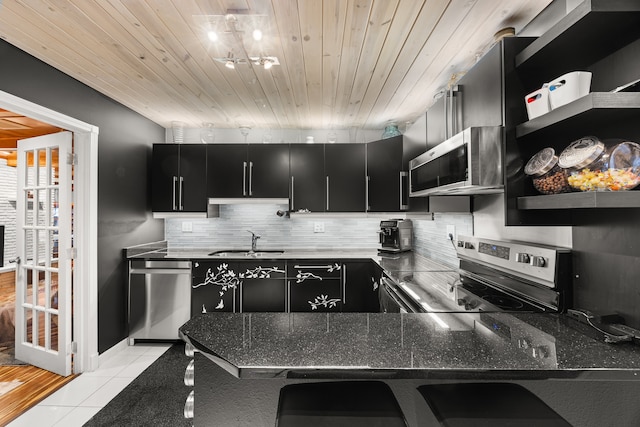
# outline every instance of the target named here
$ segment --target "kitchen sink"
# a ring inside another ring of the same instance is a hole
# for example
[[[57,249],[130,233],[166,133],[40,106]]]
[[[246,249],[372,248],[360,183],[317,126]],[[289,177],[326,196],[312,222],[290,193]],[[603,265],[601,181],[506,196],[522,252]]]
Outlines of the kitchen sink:
[[[261,257],[275,255],[283,254],[285,250],[261,250],[253,252],[245,250],[222,250],[209,253],[208,256],[219,257],[247,256],[252,257]]]

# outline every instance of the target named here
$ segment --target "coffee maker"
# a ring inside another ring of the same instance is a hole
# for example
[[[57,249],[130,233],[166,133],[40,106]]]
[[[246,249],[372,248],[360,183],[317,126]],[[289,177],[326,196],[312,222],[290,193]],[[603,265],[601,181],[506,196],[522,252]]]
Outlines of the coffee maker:
[[[380,246],[378,250],[384,252],[402,252],[412,250],[412,244],[413,240],[412,235],[412,224],[411,220],[405,219],[389,219],[380,222],[379,241]]]

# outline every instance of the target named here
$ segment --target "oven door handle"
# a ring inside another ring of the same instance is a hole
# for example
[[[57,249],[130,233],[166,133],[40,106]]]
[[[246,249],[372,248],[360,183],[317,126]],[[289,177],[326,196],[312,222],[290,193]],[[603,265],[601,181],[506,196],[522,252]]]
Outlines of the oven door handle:
[[[382,282],[382,287],[384,291],[398,306],[401,313],[412,313],[414,312],[402,299],[393,289],[398,287],[389,277],[382,276],[381,280]]]

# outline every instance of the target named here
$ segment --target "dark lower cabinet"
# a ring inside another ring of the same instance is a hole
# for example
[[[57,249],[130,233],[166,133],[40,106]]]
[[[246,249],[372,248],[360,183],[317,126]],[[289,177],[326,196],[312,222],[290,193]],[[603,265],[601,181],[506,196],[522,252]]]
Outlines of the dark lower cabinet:
[[[364,260],[360,261],[346,261],[343,266],[345,270],[344,274],[345,280],[342,312],[367,312],[376,313],[380,311],[378,296],[378,287],[379,283],[376,276],[376,264],[369,260]]]
[[[323,261],[293,260],[288,262],[287,273],[287,284],[289,300],[289,312],[338,312],[342,311],[343,291],[343,270],[341,262],[333,261]]]
[[[379,312],[378,293],[379,266],[370,260],[333,260],[263,260],[259,261],[237,260],[216,261],[208,260],[193,260],[192,267],[191,316],[207,312]]]
[[[286,312],[286,270],[284,261],[275,262],[266,260],[258,262],[252,261],[208,261],[195,261],[192,266],[192,304],[191,315],[207,312]]]
[[[228,262],[206,261],[194,260],[192,264],[191,314],[191,316],[206,312],[238,312],[238,307],[237,296],[239,292],[240,280],[233,264]]]
[[[238,275],[240,282],[240,312],[286,312],[286,275],[285,262],[241,262],[236,263]]]

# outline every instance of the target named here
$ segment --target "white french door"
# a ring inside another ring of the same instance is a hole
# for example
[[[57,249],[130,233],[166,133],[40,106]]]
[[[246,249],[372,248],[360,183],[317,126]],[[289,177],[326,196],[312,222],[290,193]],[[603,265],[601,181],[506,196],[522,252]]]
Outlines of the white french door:
[[[17,359],[64,376],[71,375],[72,263],[72,162],[68,161],[72,153],[72,132],[62,132],[18,141],[17,215],[16,322],[15,355]]]

